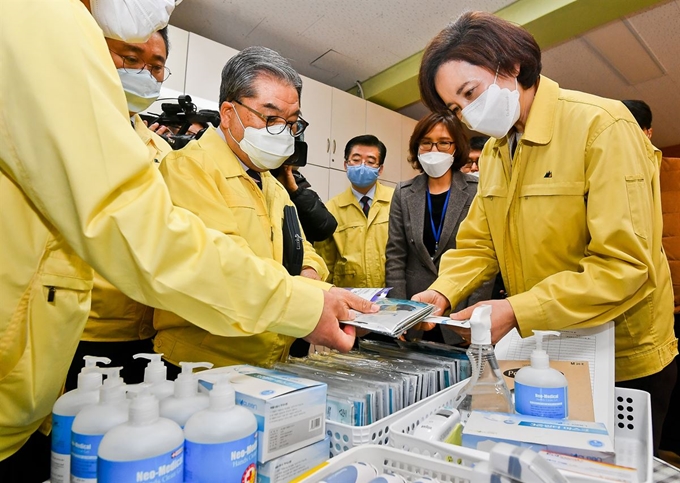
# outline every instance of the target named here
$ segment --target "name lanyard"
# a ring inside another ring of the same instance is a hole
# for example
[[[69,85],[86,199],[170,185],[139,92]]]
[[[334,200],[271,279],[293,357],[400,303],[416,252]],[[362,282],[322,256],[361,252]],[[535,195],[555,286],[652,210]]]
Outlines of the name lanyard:
[[[427,193],[427,201],[430,221],[433,234],[435,241],[435,254],[438,250],[440,240],[443,227],[443,223],[447,208],[451,191],[451,189],[448,190],[443,207],[440,221],[438,229],[435,228],[432,211],[432,204],[430,192],[428,186]]]

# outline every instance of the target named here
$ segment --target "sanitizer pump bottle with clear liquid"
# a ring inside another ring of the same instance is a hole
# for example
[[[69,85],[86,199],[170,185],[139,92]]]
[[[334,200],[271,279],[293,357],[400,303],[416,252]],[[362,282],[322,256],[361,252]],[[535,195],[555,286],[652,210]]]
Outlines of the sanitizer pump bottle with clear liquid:
[[[460,411],[462,423],[466,421],[471,411],[475,410],[514,413],[513,406],[510,392],[504,380],[495,355],[494,348],[491,342],[491,313],[492,307],[488,305],[482,305],[475,309],[470,320],[472,335],[472,340],[467,352],[472,368],[472,373],[467,385],[462,388],[452,406]]]

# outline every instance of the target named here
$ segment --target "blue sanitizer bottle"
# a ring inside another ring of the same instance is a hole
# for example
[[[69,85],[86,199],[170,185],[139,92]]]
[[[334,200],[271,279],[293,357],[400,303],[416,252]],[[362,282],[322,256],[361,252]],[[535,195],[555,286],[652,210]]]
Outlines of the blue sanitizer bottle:
[[[568,417],[568,385],[566,377],[559,371],[550,367],[548,354],[543,348],[543,337],[551,335],[559,336],[560,332],[550,331],[534,331],[536,342],[536,347],[531,356],[531,365],[520,369],[515,375],[515,408],[518,413],[531,416],[563,419]]]
[[[188,419],[184,428],[186,457],[184,481],[188,483],[239,482],[255,483],[256,479],[257,461],[257,421],[254,415],[244,407],[236,406],[234,389],[225,379],[215,383],[209,395],[210,400],[208,408],[196,413]]]

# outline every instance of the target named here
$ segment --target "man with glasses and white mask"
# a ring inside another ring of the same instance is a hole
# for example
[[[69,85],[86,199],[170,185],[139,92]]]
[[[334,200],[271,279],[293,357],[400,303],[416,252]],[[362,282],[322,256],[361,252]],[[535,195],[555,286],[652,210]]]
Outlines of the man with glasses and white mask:
[[[377,182],[378,178],[383,170],[386,154],[386,146],[374,135],[361,135],[350,140],[345,147],[345,160],[344,165],[351,185],[347,190],[328,201],[327,205],[328,209],[338,222],[338,226],[332,238],[316,243],[315,246],[324,259],[330,271],[328,281],[340,287],[385,287],[386,246],[388,237],[388,225],[390,206],[394,189]]]
[[[0,263],[0,482],[46,481],[50,461],[37,455],[41,448],[49,448],[50,412],[60,392],[89,312],[93,268],[126,295],[142,303],[171,310],[222,336],[243,336],[268,330],[308,339],[314,343],[349,351],[354,341],[354,331],[337,323],[350,317],[348,306],[367,311],[378,309],[339,289],[325,291],[288,275],[283,268],[256,257],[242,241],[208,229],[197,216],[173,206],[161,176],[151,162],[148,149],[132,129],[125,94],[103,37],[115,38],[132,43],[147,42],[152,33],[166,26],[175,0],[50,0],[3,0],[0,21]],[[31,32],[31,42],[26,42],[26,32]],[[251,289],[244,298],[242,287]]]
[[[303,237],[295,208],[286,190],[269,171],[279,167],[294,152],[294,139],[303,133],[307,125],[300,112],[301,78],[288,61],[274,51],[264,47],[248,47],[228,61],[223,70],[220,94],[221,126],[206,131],[201,138],[168,155],[160,167],[174,204],[197,214],[208,227],[225,233],[251,249],[255,255],[272,264],[284,265],[292,275],[300,275],[312,284],[328,288],[328,284],[317,281],[326,278],[328,271],[323,260]],[[219,366],[248,363],[267,367],[286,358],[294,338],[270,332],[235,338],[226,338],[211,334],[172,312],[156,310],[153,324],[158,331],[155,340],[155,349],[174,365],[168,373],[179,373],[179,361],[207,361]],[[267,306],[254,307],[253,310],[268,312]],[[257,287],[242,287],[249,291],[256,291]],[[290,251],[299,246],[299,253]]]

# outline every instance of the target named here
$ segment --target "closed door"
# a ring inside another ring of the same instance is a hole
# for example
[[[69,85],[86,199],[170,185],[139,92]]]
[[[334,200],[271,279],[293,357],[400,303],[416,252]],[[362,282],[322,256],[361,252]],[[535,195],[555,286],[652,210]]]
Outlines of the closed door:
[[[337,89],[333,89],[332,94],[332,107],[331,130],[332,135],[331,146],[331,160],[330,167],[336,169],[344,169],[344,148],[347,142],[354,137],[366,133],[366,106],[367,102],[365,100]]]
[[[301,103],[301,110],[302,116],[309,124],[304,134],[304,139],[308,146],[308,164],[328,168],[330,164],[331,140],[331,122],[332,94],[333,88],[316,81],[303,77],[303,85]]]

